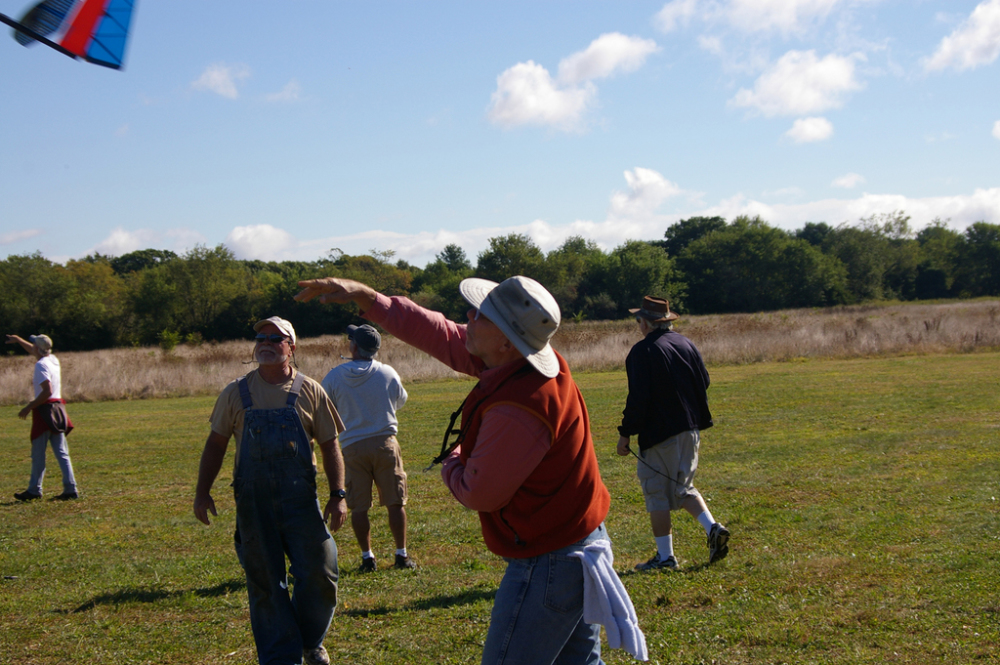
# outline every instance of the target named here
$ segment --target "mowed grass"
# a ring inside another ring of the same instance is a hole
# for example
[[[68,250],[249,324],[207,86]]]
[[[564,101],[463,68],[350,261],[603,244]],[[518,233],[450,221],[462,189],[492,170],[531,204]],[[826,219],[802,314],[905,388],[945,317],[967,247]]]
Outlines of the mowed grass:
[[[675,513],[675,546],[682,565],[679,573],[637,574],[631,568],[654,550],[632,459],[613,453],[626,386],[623,372],[581,373],[576,377],[587,401],[603,476],[613,498],[607,525],[615,544],[616,565],[637,609],[653,663],[995,663],[1000,654],[1000,353],[974,354],[799,362],[713,367],[710,397],[717,426],[704,432],[697,483],[715,514],[733,533],[729,558],[708,568],[704,532],[687,514]],[[194,481],[214,397],[71,404],[76,425],[69,442],[83,498],[76,502],[15,503],[10,495],[25,488],[30,468],[27,424],[16,419],[17,407],[0,407],[0,663],[255,663],[244,583],[232,546],[231,451],[214,493],[221,515],[207,528],[191,515]],[[341,555],[341,603],[325,645],[338,663],[478,663],[503,562],[482,545],[477,516],[453,502],[435,472],[421,472],[436,452],[449,416],[472,386],[471,382],[446,381],[411,385],[409,403],[399,414],[410,485],[409,550],[420,567],[414,571],[381,570],[365,577],[355,573],[360,554],[348,527],[336,536]],[[383,509],[372,512],[376,553],[382,563],[391,561],[392,545]],[[49,453],[46,499],[61,491],[58,468]],[[633,662],[625,652],[605,648],[608,663]]]

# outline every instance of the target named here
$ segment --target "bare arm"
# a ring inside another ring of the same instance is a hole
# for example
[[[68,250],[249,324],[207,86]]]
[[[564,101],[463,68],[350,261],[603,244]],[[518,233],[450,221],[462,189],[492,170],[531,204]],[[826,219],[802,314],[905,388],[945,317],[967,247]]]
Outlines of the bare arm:
[[[217,516],[216,507],[210,493],[213,484],[221,468],[230,439],[212,431],[208,437],[201,458],[195,497],[193,506],[195,517],[206,525],[210,524],[208,513]]]
[[[52,396],[51,386],[50,381],[46,380],[41,383],[41,390],[38,396],[24,407],[18,414],[21,419],[26,419],[29,414],[37,407],[47,402]]]
[[[331,492],[338,489],[343,489],[345,480],[343,458],[338,440],[334,438],[319,444],[325,472]],[[338,531],[343,525],[346,519],[347,511],[345,498],[330,496],[324,511],[324,519],[329,521],[330,527],[333,532]]]
[[[348,279],[329,277],[325,278],[301,281],[297,284],[304,289],[294,296],[295,301],[307,302],[319,296],[321,303],[329,303],[346,304],[352,302],[359,306],[361,312],[365,312],[373,306],[378,292],[363,283]]]
[[[30,342],[16,335],[7,334],[6,339],[6,344],[17,344],[21,345],[24,350],[30,354],[34,351],[34,345]]]

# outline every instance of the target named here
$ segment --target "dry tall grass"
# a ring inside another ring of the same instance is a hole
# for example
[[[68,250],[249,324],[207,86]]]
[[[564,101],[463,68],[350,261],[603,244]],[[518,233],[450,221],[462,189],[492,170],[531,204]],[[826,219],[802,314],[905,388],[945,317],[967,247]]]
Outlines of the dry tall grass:
[[[823,357],[840,358],[903,354],[958,353],[1000,348],[1000,301],[986,300],[925,304],[871,305],[762,313],[684,317],[675,328],[695,341],[709,365],[749,363]],[[228,382],[250,370],[251,341],[239,341],[190,347],[182,346],[167,354],[155,347],[58,354],[63,367],[63,396],[69,401],[93,401],[218,393]],[[635,322],[630,321],[565,323],[552,341],[575,371],[621,368],[629,349],[640,338]],[[433,359],[395,339],[386,336],[379,359],[395,367],[406,383],[459,376]],[[301,340],[296,355],[299,369],[318,380],[348,352],[345,337],[331,335]],[[0,404],[26,403],[31,397],[31,359],[24,356],[0,357]]]

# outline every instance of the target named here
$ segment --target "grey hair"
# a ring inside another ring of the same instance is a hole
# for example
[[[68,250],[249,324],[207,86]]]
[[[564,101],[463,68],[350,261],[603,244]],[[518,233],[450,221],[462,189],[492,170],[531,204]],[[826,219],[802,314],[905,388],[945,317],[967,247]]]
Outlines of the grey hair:
[[[349,340],[352,347],[352,353],[356,353],[360,358],[369,360],[373,359],[377,353],[377,351],[369,351],[362,348],[353,340]]]

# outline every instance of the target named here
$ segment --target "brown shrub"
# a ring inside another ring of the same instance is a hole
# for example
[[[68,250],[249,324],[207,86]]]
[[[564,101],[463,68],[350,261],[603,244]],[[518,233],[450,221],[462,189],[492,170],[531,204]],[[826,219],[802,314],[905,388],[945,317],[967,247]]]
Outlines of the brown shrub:
[[[983,300],[928,304],[893,304],[782,311],[763,313],[682,317],[674,328],[696,342],[708,364],[735,364],[826,357],[844,358],[886,355],[962,352],[1000,348],[1000,301]],[[216,344],[180,345],[168,354],[155,347],[60,353],[64,397],[70,401],[99,401],[218,393],[227,383],[252,369],[250,341],[235,341]],[[640,337],[632,319],[612,322],[564,322],[552,342],[574,371],[622,368],[629,349]],[[393,366],[407,383],[460,376],[429,356],[387,335],[378,359]],[[295,359],[301,371],[319,380],[349,352],[345,336],[330,335],[300,340]],[[0,357],[0,404],[26,403],[31,397],[32,360],[24,355]]]

